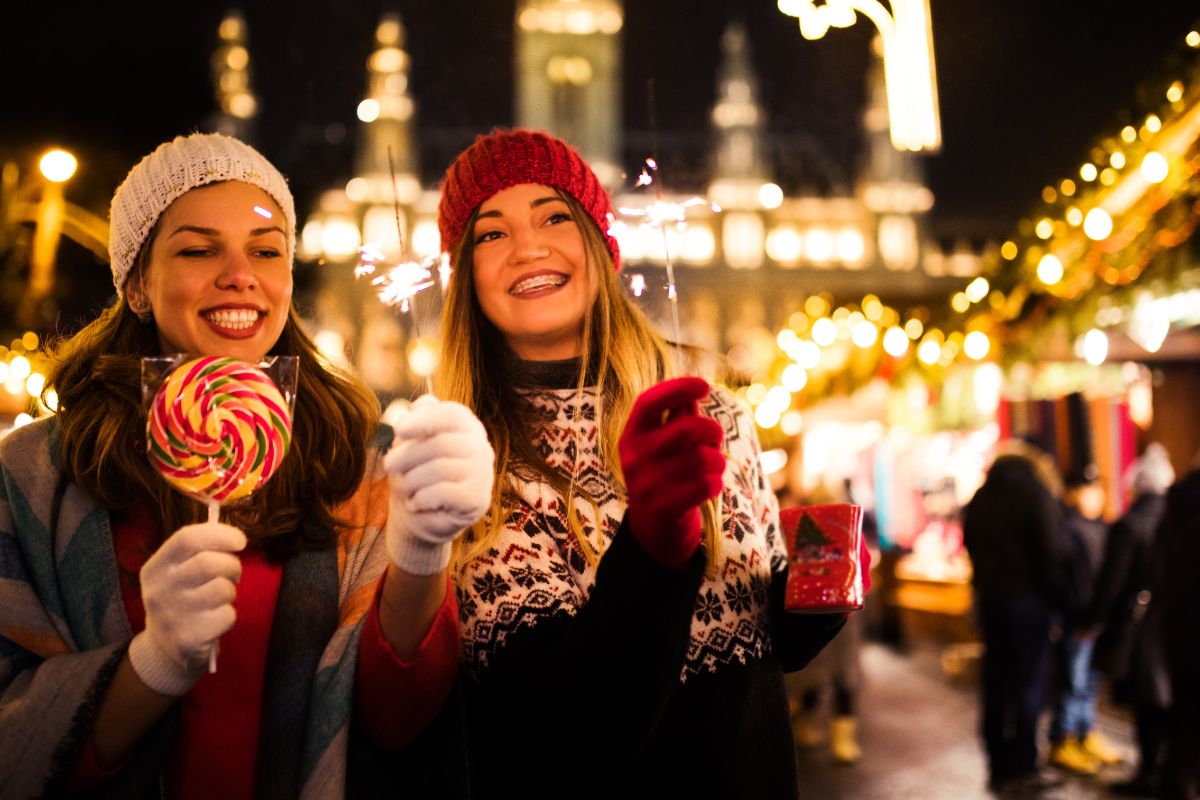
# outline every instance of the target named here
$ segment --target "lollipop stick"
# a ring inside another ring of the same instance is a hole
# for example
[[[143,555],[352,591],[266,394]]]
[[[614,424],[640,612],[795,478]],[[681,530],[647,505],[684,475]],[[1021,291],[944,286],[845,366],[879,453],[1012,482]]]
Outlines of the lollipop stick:
[[[208,664],[208,672],[213,675],[217,670],[217,661],[219,642],[214,642],[212,649],[210,650]],[[216,502],[210,501],[207,503],[208,515],[207,523],[214,523],[219,522],[219,506]]]

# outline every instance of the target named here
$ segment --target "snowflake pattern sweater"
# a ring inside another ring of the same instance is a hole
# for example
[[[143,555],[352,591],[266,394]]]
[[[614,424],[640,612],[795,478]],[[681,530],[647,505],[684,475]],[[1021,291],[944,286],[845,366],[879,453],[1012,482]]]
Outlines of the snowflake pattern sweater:
[[[574,481],[592,501],[576,497],[576,510],[592,548],[603,554],[598,566],[589,565],[567,523],[564,498],[544,481],[516,482],[519,499],[494,547],[468,563],[456,578],[466,671],[474,784],[483,796],[592,796],[618,792],[635,796],[793,797],[797,794],[794,751],[781,672],[805,665],[840,628],[842,617],[789,615],[782,611],[786,563],[775,498],[759,468],[759,447],[749,415],[724,388],[714,390],[701,409],[724,426],[728,462],[721,504],[721,543],[715,575],[706,578],[707,553],[701,549],[684,569],[670,570],[649,559],[625,524],[625,495],[606,467],[598,438],[595,389],[568,389],[573,370],[567,369],[544,388],[525,390],[536,416],[536,446],[551,467]]]

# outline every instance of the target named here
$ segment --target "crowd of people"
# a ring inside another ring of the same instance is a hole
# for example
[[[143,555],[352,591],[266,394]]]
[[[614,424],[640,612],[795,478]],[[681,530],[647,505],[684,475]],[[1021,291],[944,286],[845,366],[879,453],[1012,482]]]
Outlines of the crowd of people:
[[[1134,710],[1138,756],[1134,775],[1107,788],[1116,795],[1175,798],[1193,798],[1197,789],[1195,682],[1197,675],[1195,631],[1194,586],[1199,575],[1196,558],[1198,462],[1178,483],[1164,447],[1152,442],[1130,466],[1123,482],[1131,500],[1128,510],[1110,526],[1103,522],[1105,499],[1096,465],[1084,462],[1060,474],[1052,456],[1031,442],[1006,442],[963,514],[964,543],[972,559],[975,603],[984,647],[981,728],[992,789],[1042,790],[1062,783],[1062,774],[1042,767],[1037,724],[1047,704],[1052,712],[1045,761],[1069,773],[1096,775],[1104,765],[1121,762],[1122,755],[1096,726],[1102,685],[1111,686],[1111,701]]]

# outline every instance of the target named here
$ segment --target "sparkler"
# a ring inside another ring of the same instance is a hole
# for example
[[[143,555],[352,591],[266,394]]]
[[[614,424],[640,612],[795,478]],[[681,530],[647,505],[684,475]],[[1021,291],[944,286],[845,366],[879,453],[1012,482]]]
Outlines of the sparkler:
[[[642,170],[635,183],[635,187],[654,186],[655,196],[653,202],[641,207],[620,207],[616,210],[621,216],[638,220],[638,226],[644,229],[654,228],[660,231],[662,236],[667,277],[667,293],[671,306],[672,321],[675,344],[682,344],[678,311],[678,292],[674,272],[670,244],[667,234],[667,225],[673,225],[678,229],[685,228],[688,209],[703,206],[714,212],[720,212],[719,206],[701,197],[692,197],[682,202],[669,202],[663,199],[661,179],[654,179],[659,167],[654,157],[648,157]],[[610,213],[608,234],[615,236],[628,229],[629,225]],[[630,282],[635,294],[640,297],[645,285],[644,276],[634,275]]]
[[[372,276],[369,284],[375,288],[378,299],[387,306],[398,307],[403,314],[411,312],[414,340],[422,340],[420,320],[412,300],[422,291],[440,281],[444,290],[448,283],[450,271],[448,255],[444,253],[422,259],[411,258],[405,259],[405,244],[392,150],[388,147],[388,157],[393,193],[393,202],[401,261],[390,267],[384,267],[385,255],[378,244],[370,242],[359,248],[360,262],[355,268],[356,279]],[[425,375],[426,391],[432,394],[431,378]],[[434,279],[434,269],[438,271],[439,279]]]

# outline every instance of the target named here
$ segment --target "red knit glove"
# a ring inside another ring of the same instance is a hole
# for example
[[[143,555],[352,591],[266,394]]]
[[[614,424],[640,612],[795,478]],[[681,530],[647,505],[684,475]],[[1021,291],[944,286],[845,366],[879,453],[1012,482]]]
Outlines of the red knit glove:
[[[680,567],[688,561],[700,543],[702,524],[698,506],[722,491],[725,458],[720,449],[724,431],[717,421],[699,414],[698,401],[709,393],[709,384],[701,378],[685,377],[662,382],[642,393],[635,402],[619,442],[619,453],[628,493],[628,517],[631,531],[654,561],[669,567]]]

